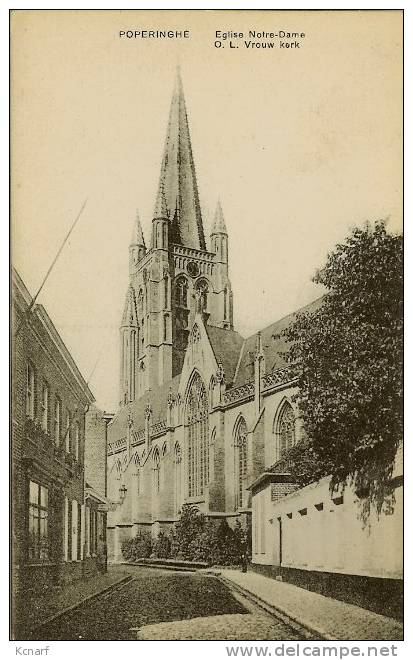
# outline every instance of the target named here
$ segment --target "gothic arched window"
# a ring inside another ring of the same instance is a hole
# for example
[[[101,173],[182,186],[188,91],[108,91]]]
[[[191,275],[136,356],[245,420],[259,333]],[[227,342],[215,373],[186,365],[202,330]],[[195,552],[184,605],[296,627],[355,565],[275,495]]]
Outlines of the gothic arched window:
[[[138,314],[140,317],[143,316],[144,310],[144,296],[142,288],[140,288],[138,295],[137,307],[138,309]]]
[[[120,460],[119,458],[116,462],[115,466],[116,472],[116,479],[120,481],[122,474],[122,465]]]
[[[181,276],[176,280],[175,287],[175,302],[178,307],[187,308],[188,284],[187,278]]]
[[[197,324],[195,324],[192,330],[190,340],[191,353],[192,357],[192,362],[195,363],[199,357],[201,336],[199,328]]]
[[[140,495],[140,462],[139,457],[137,453],[136,452],[133,458],[133,476],[135,484],[135,491],[136,495]]]
[[[276,437],[276,460],[282,459],[285,454],[295,443],[295,416],[294,411],[291,405],[288,401],[284,401],[281,408],[276,421],[275,431]]]
[[[201,311],[206,311],[207,307],[208,297],[208,285],[207,281],[202,279],[197,281],[195,288],[195,292],[197,300],[198,309]]]
[[[159,452],[158,448],[155,448],[153,454],[153,485],[155,493],[159,493],[160,489],[160,459]]]
[[[130,335],[129,352],[129,400],[133,401],[135,397],[135,384],[136,376],[135,372],[136,364],[136,345],[137,347],[136,331],[132,330]]]
[[[182,489],[182,482],[181,484],[182,476],[182,455],[180,445],[176,443],[175,447],[174,458],[174,468],[175,476],[174,474],[175,492],[175,513],[177,514],[181,508],[182,500],[182,495],[181,497]]]
[[[169,314],[164,314],[163,321],[163,339],[165,342],[168,341],[168,332],[169,318]]]
[[[160,464],[160,488],[161,490],[164,486],[165,480],[165,475],[166,465],[165,465],[167,449],[166,443],[164,443],[162,448]]]
[[[164,308],[168,310],[169,304],[169,276],[165,274],[163,281],[163,288]]]
[[[246,504],[244,501],[244,482],[247,472],[247,441],[248,433],[246,423],[243,417],[239,419],[236,429],[234,441],[235,451],[235,473],[236,477],[235,481],[236,485],[235,502],[235,509],[241,508]]]
[[[209,481],[209,446],[208,442],[209,438],[208,400],[205,387],[199,375],[197,373],[193,379],[187,398],[185,413],[185,418],[188,452],[188,496],[190,497],[203,495],[206,487]]]

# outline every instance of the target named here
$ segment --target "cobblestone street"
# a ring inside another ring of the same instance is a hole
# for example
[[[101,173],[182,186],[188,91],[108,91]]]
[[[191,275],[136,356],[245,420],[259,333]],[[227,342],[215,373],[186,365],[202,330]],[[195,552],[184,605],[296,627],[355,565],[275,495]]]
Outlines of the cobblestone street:
[[[295,640],[300,639],[294,631],[285,624],[259,609],[241,596],[235,594],[217,578],[203,574],[181,573],[150,569],[130,568],[134,580],[119,588],[98,597],[37,630],[31,639],[46,640],[160,640],[164,639],[241,640]]]

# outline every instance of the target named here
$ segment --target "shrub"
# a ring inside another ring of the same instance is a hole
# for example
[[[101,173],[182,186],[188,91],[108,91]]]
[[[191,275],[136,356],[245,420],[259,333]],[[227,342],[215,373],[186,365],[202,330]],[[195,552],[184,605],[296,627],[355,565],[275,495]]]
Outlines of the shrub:
[[[196,535],[192,540],[189,546],[190,553],[193,560],[214,563],[214,557],[216,557],[217,553],[216,525],[212,521],[204,520],[202,526]]]
[[[189,560],[193,560],[197,544],[196,540],[202,532],[205,524],[205,517],[195,506],[186,504],[182,508],[181,519],[175,523],[172,543],[173,555],[178,558]]]
[[[206,561],[212,564],[228,565],[241,563],[243,556],[251,557],[251,523],[245,528],[237,521],[233,530],[224,518],[218,522],[207,519],[194,505],[183,505],[181,518],[175,525],[170,541],[170,556],[191,561]]]
[[[170,556],[171,546],[171,541],[170,537],[161,531],[156,539],[153,544],[152,553],[154,557],[161,558],[167,558]]]
[[[150,557],[152,550],[152,540],[149,532],[138,532],[134,538],[123,541],[121,548],[123,557],[129,561],[135,561],[142,558],[146,558]]]

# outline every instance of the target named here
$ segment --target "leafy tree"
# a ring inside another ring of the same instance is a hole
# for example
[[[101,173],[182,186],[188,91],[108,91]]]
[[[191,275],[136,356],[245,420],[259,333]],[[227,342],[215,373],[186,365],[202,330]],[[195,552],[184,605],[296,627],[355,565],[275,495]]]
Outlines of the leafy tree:
[[[403,300],[402,293],[403,258],[401,236],[388,233],[382,220],[372,226],[368,224],[362,229],[353,229],[347,240],[328,255],[325,267],[316,273],[312,281],[325,285],[327,292],[317,309],[298,315],[295,321],[283,334],[291,344],[286,359],[298,369],[299,392],[296,398],[301,411],[305,430],[309,439],[307,449],[311,454],[310,460],[318,466],[318,476],[332,474],[331,488],[335,489],[352,481],[357,491],[367,495],[366,502],[368,507],[373,503],[379,513],[390,491],[389,486],[396,452],[402,437]],[[295,457],[296,470],[300,471],[299,458]]]

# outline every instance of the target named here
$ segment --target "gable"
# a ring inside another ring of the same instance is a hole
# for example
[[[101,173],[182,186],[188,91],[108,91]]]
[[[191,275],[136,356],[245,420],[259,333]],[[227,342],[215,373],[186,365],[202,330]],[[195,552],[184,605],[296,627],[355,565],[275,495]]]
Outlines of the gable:
[[[214,326],[206,325],[206,331],[217,362],[222,364],[225,375],[227,387],[232,385],[234,378],[236,369],[244,342],[244,338],[236,331]]]
[[[218,363],[211,345],[201,314],[197,314],[194,321],[189,337],[182,369],[179,390],[182,397],[184,397],[193,372],[198,371],[207,389],[212,378],[218,370]]]

